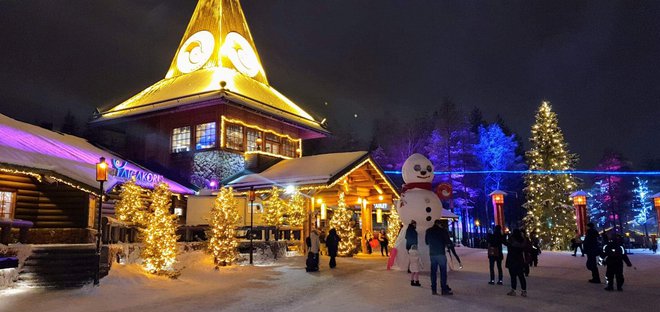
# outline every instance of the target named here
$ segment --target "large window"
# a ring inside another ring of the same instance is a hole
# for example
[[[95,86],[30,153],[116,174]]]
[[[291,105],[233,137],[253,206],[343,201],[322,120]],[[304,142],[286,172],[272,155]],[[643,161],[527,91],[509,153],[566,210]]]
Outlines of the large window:
[[[279,154],[280,153],[279,148],[279,137],[271,133],[266,133],[265,136],[265,151],[269,153],[275,154]]]
[[[297,156],[296,154],[297,146],[296,142],[283,137],[282,142],[282,155],[293,158]]]
[[[13,218],[13,214],[14,204],[15,199],[14,192],[2,191],[0,191],[0,219],[9,218]]]
[[[262,143],[261,135],[261,131],[256,130],[254,129],[248,128],[246,129],[247,139],[247,151],[258,151],[262,149],[261,145]]]
[[[211,122],[202,124],[196,126],[196,142],[195,146],[196,150],[212,148],[216,146],[216,122]]]
[[[187,127],[182,127],[173,129],[172,136],[172,153],[186,152],[190,150],[190,144],[191,130],[189,126],[185,126]]]
[[[242,151],[244,150],[244,132],[243,126],[235,124],[228,124],[226,127],[226,147],[232,149]]]

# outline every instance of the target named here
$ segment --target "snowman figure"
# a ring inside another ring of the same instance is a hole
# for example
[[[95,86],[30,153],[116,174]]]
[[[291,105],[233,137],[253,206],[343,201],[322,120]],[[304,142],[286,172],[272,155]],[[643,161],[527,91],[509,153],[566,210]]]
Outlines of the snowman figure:
[[[432,190],[432,182],[434,178],[433,166],[429,159],[422,155],[417,153],[410,156],[404,163],[402,169],[402,174],[404,182],[403,191],[399,202],[397,206],[397,210],[404,225],[396,241],[395,246],[397,251],[395,263],[401,270],[408,268],[408,257],[405,238],[406,230],[411,221],[415,220],[417,225],[416,229],[418,236],[418,251],[425,270],[430,269],[430,264],[429,249],[425,242],[425,231],[432,226],[435,220],[455,216],[452,213],[444,209],[440,200],[436,194]]]

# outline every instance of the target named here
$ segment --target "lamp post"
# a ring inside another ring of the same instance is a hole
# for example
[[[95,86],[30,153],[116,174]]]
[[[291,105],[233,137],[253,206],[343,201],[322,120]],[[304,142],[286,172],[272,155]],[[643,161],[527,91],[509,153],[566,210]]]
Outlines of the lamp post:
[[[107,182],[108,165],[105,161],[105,157],[101,157],[96,165],[96,181],[100,182],[99,193],[98,205],[97,218],[97,231],[96,248],[96,252],[97,262],[95,275],[94,280],[94,285],[97,286],[99,285],[100,276],[101,254],[101,247],[102,229],[101,225],[103,196],[104,192],[103,185],[106,180]]]
[[[249,233],[250,239],[250,251],[249,262],[252,266],[253,262],[253,226],[254,202],[256,195],[253,187],[251,187],[248,193],[249,194],[250,206],[250,229]]]
[[[586,233],[586,226],[587,220],[586,215],[587,193],[583,191],[576,191],[569,196],[573,201],[574,206],[576,215],[576,224],[578,232],[580,236],[584,236]]]
[[[654,202],[654,207],[656,211],[656,222],[658,225],[658,233],[660,236],[660,192],[651,196]]]
[[[479,220],[475,220],[475,222],[474,222],[476,227],[477,237],[480,241],[481,238],[480,227],[480,222]]]
[[[494,220],[496,225],[501,225],[503,232],[505,228],[504,216],[503,211],[504,197],[506,194],[506,192],[499,190],[495,190],[488,195],[491,196],[494,212]]]

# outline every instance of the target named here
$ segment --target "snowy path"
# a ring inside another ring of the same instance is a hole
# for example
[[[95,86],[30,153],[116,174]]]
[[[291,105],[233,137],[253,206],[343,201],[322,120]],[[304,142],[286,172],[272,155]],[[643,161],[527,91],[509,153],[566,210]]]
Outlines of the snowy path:
[[[608,311],[631,311],[654,310],[660,302],[660,255],[638,254],[631,255],[631,260],[638,270],[626,268],[624,292],[604,292],[603,286],[586,283],[591,274],[584,268],[585,258],[575,258],[566,253],[544,252],[540,258],[540,267],[533,269],[528,280],[529,298],[505,296],[509,283],[508,274],[505,270],[504,286],[487,285],[488,271],[485,250],[457,248],[466,268],[449,273],[449,283],[456,295],[450,297],[431,296],[428,275],[421,276],[422,288],[409,286],[408,275],[403,272],[385,270],[385,257],[369,256],[349,259],[339,258],[337,269],[331,270],[327,267],[328,258],[322,257],[321,273],[305,273],[303,257],[288,258],[273,266],[235,267],[213,271],[209,258],[197,253],[189,254],[181,261],[187,266],[178,280],[144,276],[136,266],[113,267],[111,275],[103,280],[100,288],[58,291],[26,290],[21,289],[0,291],[0,311],[178,311],[408,311],[577,311],[593,310]]]

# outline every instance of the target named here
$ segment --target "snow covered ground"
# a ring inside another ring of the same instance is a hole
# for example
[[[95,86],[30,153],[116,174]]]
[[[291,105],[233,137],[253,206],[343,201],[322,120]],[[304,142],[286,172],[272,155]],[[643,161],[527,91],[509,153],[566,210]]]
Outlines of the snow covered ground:
[[[101,288],[89,287],[75,290],[49,291],[30,289],[13,289],[0,291],[0,311],[159,311],[374,311],[585,311],[589,310],[612,311],[651,311],[657,309],[660,302],[660,256],[638,251],[629,257],[637,269],[625,268],[626,283],[623,292],[607,292],[603,290],[604,285],[589,284],[590,273],[585,269],[586,258],[573,257],[567,252],[544,252],[540,257],[540,267],[532,269],[528,282],[529,298],[505,296],[509,288],[509,277],[505,270],[504,286],[488,285],[488,266],[485,250],[457,248],[465,269],[449,272],[449,284],[454,289],[455,296],[431,296],[428,274],[421,276],[422,288],[410,287],[408,276],[405,272],[385,270],[385,257],[371,255],[338,259],[338,268],[331,270],[327,267],[328,257],[322,257],[321,272],[305,273],[303,257],[290,257],[268,266],[245,266],[226,268],[214,271],[209,257],[200,252],[187,253],[180,259],[185,268],[178,280],[143,275],[137,265],[113,266],[109,276],[101,280]]]

